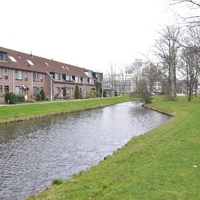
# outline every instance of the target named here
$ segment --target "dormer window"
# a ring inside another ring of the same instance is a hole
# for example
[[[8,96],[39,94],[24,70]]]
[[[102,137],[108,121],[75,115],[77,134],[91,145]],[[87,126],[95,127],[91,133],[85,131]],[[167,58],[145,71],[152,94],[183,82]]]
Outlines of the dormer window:
[[[3,52],[0,51],[0,61],[7,61],[7,53]]]
[[[62,80],[62,74],[57,73],[56,72],[54,76],[55,80]]]
[[[34,65],[32,61],[31,60],[27,60],[28,64],[33,66]]]
[[[12,62],[17,62],[15,58],[12,56],[8,56]]]
[[[71,81],[72,79],[73,78],[69,75],[66,75],[66,79],[67,81]]]
[[[75,82],[79,82],[79,77],[75,77]]]

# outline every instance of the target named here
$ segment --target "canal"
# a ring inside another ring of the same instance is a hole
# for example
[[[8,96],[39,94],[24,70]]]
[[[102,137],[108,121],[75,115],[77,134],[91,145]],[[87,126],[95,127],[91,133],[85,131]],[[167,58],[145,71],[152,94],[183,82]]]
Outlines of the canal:
[[[95,165],[106,156],[111,154],[116,150],[124,145],[133,137],[144,133],[158,126],[170,118],[169,116],[163,115],[154,111],[143,108],[139,102],[127,102],[103,108],[70,114],[56,116],[9,124],[0,126],[0,200],[22,199],[29,195],[36,194],[50,184],[54,179],[61,178],[65,179],[82,170],[86,170],[93,165]]]

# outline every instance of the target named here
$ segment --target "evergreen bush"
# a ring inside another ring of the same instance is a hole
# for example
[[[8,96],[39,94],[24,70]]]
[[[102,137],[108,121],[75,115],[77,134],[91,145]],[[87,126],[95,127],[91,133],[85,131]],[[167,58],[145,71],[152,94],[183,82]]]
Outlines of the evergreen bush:
[[[79,99],[80,97],[80,93],[78,85],[76,85],[75,90],[75,99]]]
[[[7,92],[4,97],[5,97],[5,102],[9,104],[14,104],[16,101],[16,95],[15,94],[11,92]]]

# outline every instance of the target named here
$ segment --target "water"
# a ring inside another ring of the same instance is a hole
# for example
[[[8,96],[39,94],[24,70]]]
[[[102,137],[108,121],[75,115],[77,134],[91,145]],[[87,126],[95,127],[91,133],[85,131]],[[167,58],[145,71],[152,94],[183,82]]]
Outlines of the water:
[[[49,118],[45,118],[21,122],[0,126],[0,200],[23,199],[27,196],[32,194],[36,194],[50,184],[54,179],[61,178],[68,178],[75,173],[87,169],[93,165],[95,165],[107,155],[111,155],[113,151],[127,143],[132,137],[146,132],[156,127],[169,118],[168,116],[149,110],[143,108],[140,103],[134,102],[129,102],[103,108],[71,114],[56,116]]]

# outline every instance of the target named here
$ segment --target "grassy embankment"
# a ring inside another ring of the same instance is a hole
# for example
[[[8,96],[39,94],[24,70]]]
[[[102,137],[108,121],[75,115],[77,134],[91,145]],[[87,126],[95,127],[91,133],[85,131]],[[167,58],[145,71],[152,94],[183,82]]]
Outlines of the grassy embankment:
[[[131,100],[128,96],[123,96],[121,97],[105,98],[81,100],[71,101],[55,102],[47,103],[43,103],[16,105],[11,105],[1,106],[0,109],[0,124],[4,124],[5,123],[18,121],[41,117],[70,112],[80,111],[86,109],[90,109],[107,106],[108,105],[114,104]]]
[[[200,109],[200,99],[195,99],[191,102],[187,102],[186,97],[180,97],[177,102],[168,102],[158,98],[149,106],[167,112],[177,115],[161,126],[150,132],[141,136],[135,138],[122,148],[106,159],[100,162],[98,166],[94,166],[90,170],[74,175],[71,179],[63,181],[59,180],[56,181],[39,195],[30,197],[30,199],[48,199],[52,200],[57,199],[73,199],[77,200],[90,199],[98,199],[115,200],[119,199],[132,200],[170,200],[174,199],[187,200],[200,200]]]

